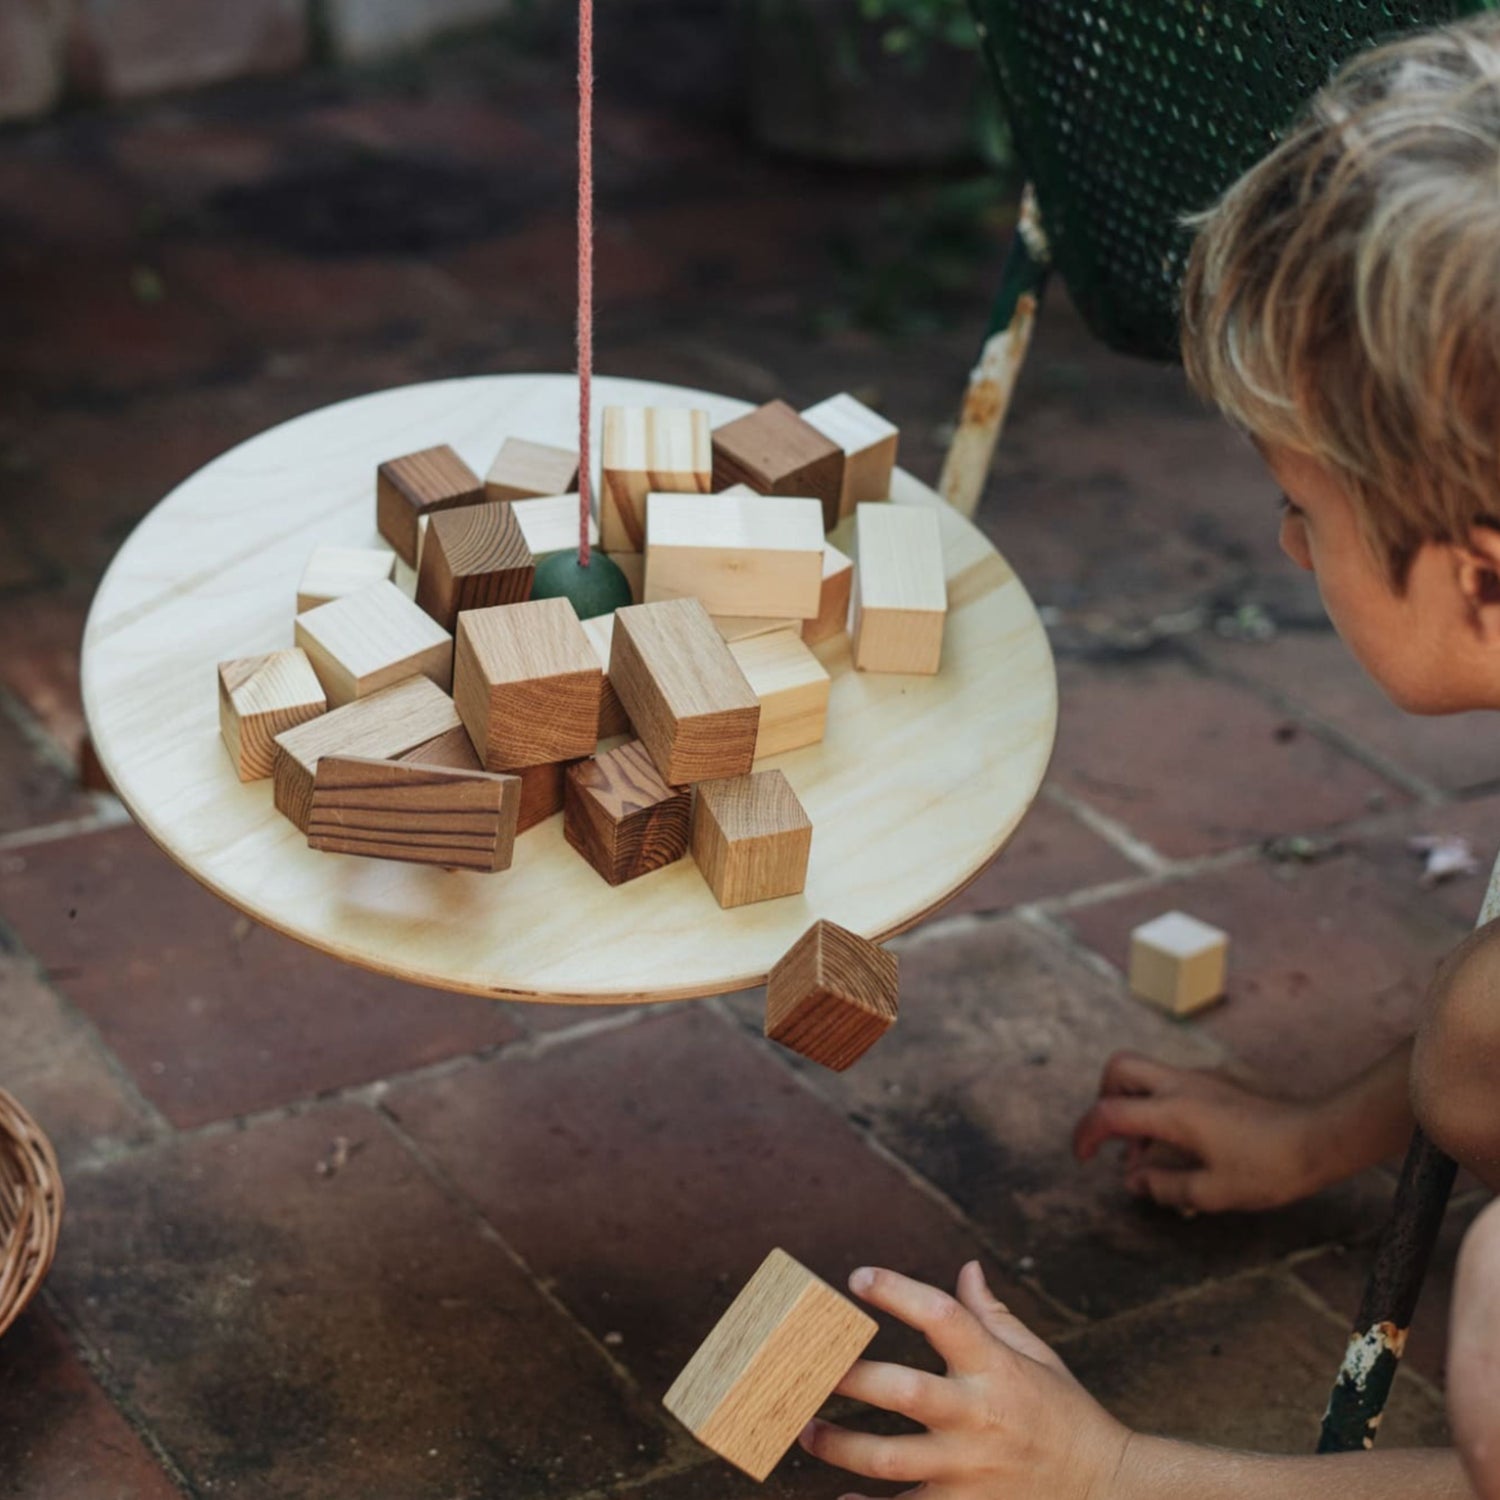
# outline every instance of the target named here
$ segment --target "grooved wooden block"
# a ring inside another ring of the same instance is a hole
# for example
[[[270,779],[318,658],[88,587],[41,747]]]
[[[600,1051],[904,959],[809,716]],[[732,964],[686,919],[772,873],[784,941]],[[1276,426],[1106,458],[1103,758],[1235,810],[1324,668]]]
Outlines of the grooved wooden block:
[[[896,1022],[898,1006],[898,956],[831,922],[818,920],[772,969],[768,978],[765,1036],[835,1071],[844,1071],[861,1056]]]
[[[692,796],[688,788],[672,788],[662,780],[643,744],[634,740],[604,754],[575,764],[568,770],[565,787],[564,836],[610,885],[618,885],[674,862],[686,854],[689,840]]]
[[[480,479],[447,444],[382,462],[377,469],[377,525],[379,531],[408,565],[415,567],[418,560],[418,520],[434,511],[476,503],[486,498]]]
[[[760,708],[754,693],[698,599],[685,599],[626,607],[616,611],[609,668],[610,679],[626,713],[666,782],[672,786],[748,772],[753,763]]]
[[[613,613],[593,617],[580,622],[605,672],[601,697],[598,724],[598,737],[602,740],[618,734],[632,733],[629,717],[619,699],[608,674],[614,627]]]
[[[755,752],[756,760],[820,742],[825,735],[831,683],[830,675],[795,631],[784,630],[732,643],[729,648],[758,699],[761,710]]]
[[[573,493],[552,495],[542,498],[523,499],[512,502],[512,510],[528,546],[536,560],[553,552],[577,549],[579,542],[579,496]],[[588,528],[590,543],[596,547],[599,541],[598,524],[591,515]]]
[[[710,424],[707,412],[687,408],[606,406],[602,425],[600,515],[603,546],[607,551],[640,552],[644,544],[646,497],[654,491],[707,493],[711,489],[713,464]]]
[[[821,509],[817,500],[776,496],[687,496],[652,493],[647,502],[645,601],[698,597],[712,616],[814,618],[819,610],[824,536]]]
[[[935,674],[940,666],[947,601],[941,538],[936,515],[924,507],[880,503],[857,506],[852,655],[857,670],[893,673]]]
[[[844,460],[838,517],[848,517],[858,503],[883,501],[889,499],[899,440],[899,430],[889,421],[846,393],[830,397],[801,413],[804,419],[843,450]]]
[[[415,602],[446,630],[453,631],[460,611],[524,601],[530,597],[535,567],[535,560],[509,503],[504,501],[470,505],[430,517],[422,550]]]
[[[693,812],[692,843],[693,856],[721,907],[727,908],[799,893],[805,886],[812,835],[812,823],[781,770],[767,770],[744,776],[705,782],[697,786]]]
[[[517,828],[520,785],[518,778],[404,760],[395,761],[325,754],[316,765],[307,833],[310,847],[324,851],[490,872],[510,867]]]
[[[269,777],[273,771],[276,735],[325,713],[329,703],[305,653],[299,648],[221,662],[218,667],[220,724],[223,740],[241,782]]]
[[[555,497],[577,488],[579,460],[576,451],[509,437],[504,440],[485,477],[484,486],[488,498],[493,501],[519,500],[534,497]]]
[[[825,531],[837,524],[845,463],[843,449],[796,413],[786,402],[775,400],[716,429],[713,434],[713,486],[721,490],[741,482],[761,494],[816,497],[821,503]]]
[[[479,771],[483,769],[480,759],[462,723],[398,756],[389,757],[397,761],[413,762],[459,770]]]
[[[568,763],[543,763],[521,768],[514,772],[521,784],[518,832],[524,832],[564,809],[565,797],[565,782]]]
[[[396,558],[394,553],[385,549],[330,546],[320,546],[311,554],[298,586],[296,610],[300,613],[393,577]]]
[[[502,771],[581,758],[595,749],[603,678],[599,661],[569,601],[555,598],[469,611],[459,616],[455,662],[455,700],[464,723],[488,770]]]
[[[276,735],[274,774],[274,806],[305,832],[307,827],[317,763],[323,755],[340,754],[392,760],[460,725],[454,701],[427,677],[418,675],[336,709],[316,719]]]
[[[758,1481],[764,1480],[869,1344],[878,1328],[873,1319],[779,1248],[768,1256],[670,1387],[663,1404],[701,1443]]]
[[[327,694],[330,706],[338,707],[387,687],[407,676],[421,673],[446,690],[452,685],[453,637],[391,582],[383,581],[297,616],[294,626],[295,641],[306,653]]]
[[[854,572],[853,560],[831,544],[825,542],[818,616],[802,623],[801,634],[806,645],[815,645],[844,631],[847,627]]]
[[[713,623],[724,641],[731,646],[738,642],[787,630],[800,632],[804,622],[798,618],[731,617],[723,616],[713,616]]]
[[[1134,929],[1131,935],[1129,983],[1132,994],[1175,1014],[1187,1016],[1224,995],[1228,939],[1226,932],[1179,911],[1171,911]]]

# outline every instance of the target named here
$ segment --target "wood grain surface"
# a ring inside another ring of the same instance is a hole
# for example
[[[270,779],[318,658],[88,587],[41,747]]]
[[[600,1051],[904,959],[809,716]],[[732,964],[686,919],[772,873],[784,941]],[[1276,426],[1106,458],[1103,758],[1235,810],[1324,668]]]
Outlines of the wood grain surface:
[[[897,1020],[898,1002],[898,956],[830,922],[818,921],[772,969],[768,979],[764,1031],[769,1038],[832,1070],[843,1071],[859,1059]]]
[[[445,630],[453,632],[459,612],[530,600],[536,561],[509,502],[488,502],[440,512],[430,518],[422,548],[415,602]]]
[[[568,771],[565,789],[564,836],[610,885],[619,885],[675,862],[686,854],[689,841],[692,799],[689,788],[674,788],[665,784],[642,743],[631,741],[608,752],[573,765]]]

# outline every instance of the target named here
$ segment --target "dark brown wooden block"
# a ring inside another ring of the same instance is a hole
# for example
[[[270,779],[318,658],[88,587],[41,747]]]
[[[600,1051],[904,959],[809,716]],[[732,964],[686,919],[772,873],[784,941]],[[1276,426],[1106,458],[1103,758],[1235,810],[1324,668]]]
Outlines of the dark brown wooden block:
[[[565,775],[569,763],[559,762],[529,766],[513,772],[521,781],[521,798],[518,819],[518,832],[524,832],[564,809],[565,796]]]
[[[460,770],[483,771],[483,765],[464,726],[460,724],[455,727],[392,759],[404,762],[414,762]]]
[[[816,922],[773,968],[768,979],[765,1036],[837,1072],[848,1068],[896,1022],[898,1003],[898,956],[835,924],[822,920]]]
[[[530,597],[535,568],[534,559],[509,502],[485,502],[435,514],[430,518],[422,551],[415,602],[446,630],[453,631],[460,611],[525,601]]]
[[[822,503],[825,531],[838,523],[846,455],[841,447],[810,424],[786,403],[777,399],[716,429],[713,434],[713,485],[718,491],[741,483],[762,494],[817,498]]]
[[[634,740],[600,756],[579,762],[568,770],[565,789],[564,832],[567,839],[610,885],[618,885],[679,860],[688,850],[691,815],[691,793],[687,788],[675,789],[663,782],[643,744]]]
[[[477,503],[486,499],[482,482],[449,445],[442,445],[382,462],[377,469],[377,529],[407,564],[416,567],[418,555],[419,518],[432,512]]]

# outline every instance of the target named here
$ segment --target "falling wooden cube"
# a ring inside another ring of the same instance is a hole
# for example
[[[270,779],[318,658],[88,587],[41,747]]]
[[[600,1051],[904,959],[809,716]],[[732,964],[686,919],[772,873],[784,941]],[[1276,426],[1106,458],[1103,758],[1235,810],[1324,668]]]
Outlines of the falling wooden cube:
[[[781,770],[766,770],[746,776],[703,782],[695,790],[691,852],[721,907],[728,908],[800,893],[805,887],[812,835],[812,823]]]
[[[842,633],[847,627],[854,574],[853,560],[831,544],[825,543],[821,582],[819,611],[815,618],[802,623],[801,632],[804,642],[811,646]]]
[[[652,494],[647,501],[645,601],[698,597],[712,616],[814,618],[819,610],[824,542],[821,507],[816,500],[790,497]]]
[[[761,708],[755,751],[756,760],[821,742],[825,735],[832,678],[795,630],[783,630],[728,644],[730,650],[758,699]]]
[[[764,1261],[667,1391],[663,1405],[703,1444],[756,1480],[764,1480],[873,1339],[878,1327],[870,1316],[778,1248]]]
[[[580,534],[579,527],[580,513],[579,496],[575,493],[554,495],[543,498],[523,499],[512,502],[512,510],[528,546],[536,560],[559,551],[575,550],[579,546]],[[588,525],[590,545],[597,546],[599,541],[598,525],[591,514]]]
[[[854,585],[853,662],[859,671],[934,675],[939,670],[947,606],[946,580],[938,518],[934,511],[920,505],[860,504],[856,509],[856,569]]]
[[[817,921],[772,969],[768,978],[765,1036],[834,1071],[844,1071],[860,1057],[896,1022],[898,1003],[898,956],[831,922]]]
[[[510,867],[517,828],[520,786],[518,778],[404,760],[397,761],[325,754],[316,765],[307,832],[309,847],[323,851],[494,873]]]
[[[682,599],[621,608],[616,610],[608,677],[634,728],[668,785],[678,786],[709,778],[741,775],[753,765],[760,708],[754,693],[698,599]]]
[[[410,675],[423,674],[445,690],[452,685],[453,637],[391,582],[383,581],[297,616],[294,628],[296,644],[304,650],[327,694],[330,706],[338,707],[378,691]]]
[[[221,734],[240,781],[249,781],[272,776],[275,752],[275,737],[283,731],[324,714],[328,707],[325,692],[303,650],[291,649],[218,663],[220,724]]]
[[[817,498],[822,506],[824,531],[831,529],[838,521],[845,458],[842,448],[778,399],[716,429],[713,434],[713,486],[719,490],[742,482],[760,494]]]
[[[1179,1016],[1193,1013],[1221,997],[1225,989],[1228,937],[1225,932],[1179,911],[1172,911],[1134,929],[1131,935],[1129,985],[1134,995]]]
[[[484,486],[487,497],[493,501],[521,500],[534,497],[555,497],[577,489],[579,460],[577,451],[537,443],[509,436],[504,441],[485,477]]]
[[[841,519],[851,514],[858,503],[883,501],[889,499],[900,434],[894,425],[847,393],[832,397],[802,412],[803,419],[842,449],[844,462],[838,515]]]
[[[602,740],[618,734],[632,733],[629,717],[619,699],[608,674],[614,628],[614,613],[590,617],[581,623],[605,673],[603,682],[598,723],[598,738]]]
[[[321,756],[338,754],[392,760],[460,725],[454,701],[426,676],[413,676],[372,695],[341,706],[320,717],[278,734],[273,772],[275,807],[306,833],[316,769]]]
[[[635,740],[568,768],[565,789],[564,836],[610,885],[618,885],[675,862],[686,854],[689,842],[692,798],[690,789],[669,787],[662,779],[643,744]]]
[[[595,749],[603,678],[602,668],[570,602],[560,597],[465,612],[459,616],[455,657],[454,688],[458,710],[488,770],[505,771],[581,758]]]
[[[399,761],[414,762],[451,769],[478,771],[484,768],[464,726],[460,723],[445,732],[416,746],[404,753],[390,758]]]
[[[509,502],[500,501],[473,505],[431,516],[422,548],[415,602],[446,630],[453,631],[461,611],[526,601],[530,596],[536,563]]]
[[[712,488],[713,456],[708,413],[688,408],[611,406],[604,409],[602,425],[600,515],[602,541],[605,550],[639,554],[645,542],[646,498],[651,492],[690,492],[704,494]]]
[[[442,445],[380,463],[377,472],[377,528],[406,564],[415,568],[418,560],[418,521],[436,511],[476,503],[485,499],[484,487],[479,479],[450,446]]]
[[[300,613],[393,577],[396,555],[387,549],[332,546],[321,546],[314,550],[303,572],[297,593],[296,611]]]

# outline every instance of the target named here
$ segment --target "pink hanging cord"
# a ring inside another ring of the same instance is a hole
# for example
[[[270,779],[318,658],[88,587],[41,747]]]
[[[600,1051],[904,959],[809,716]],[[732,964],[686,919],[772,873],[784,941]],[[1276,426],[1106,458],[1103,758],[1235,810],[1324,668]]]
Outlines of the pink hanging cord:
[[[579,444],[580,567],[590,566],[589,526],[592,500],[590,452],[593,309],[592,113],[593,109],[593,0],[579,0],[578,221],[578,296],[577,331],[580,433]]]

